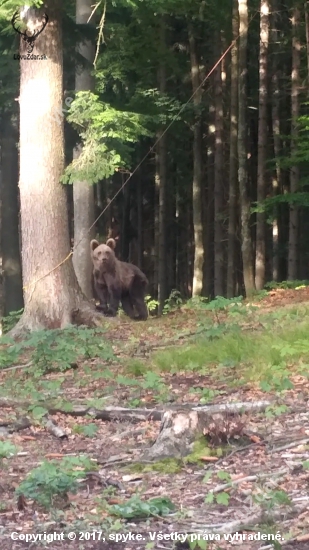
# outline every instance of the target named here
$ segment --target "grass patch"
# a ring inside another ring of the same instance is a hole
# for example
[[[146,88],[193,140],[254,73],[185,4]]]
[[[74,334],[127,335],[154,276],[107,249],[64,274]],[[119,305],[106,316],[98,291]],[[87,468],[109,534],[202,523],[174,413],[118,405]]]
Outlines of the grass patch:
[[[274,376],[281,378],[287,376],[287,369],[301,362],[302,374],[307,371],[309,375],[309,366],[303,363],[309,362],[309,319],[297,315],[297,324],[291,323],[291,318],[283,319],[281,326],[268,331],[245,332],[240,330],[224,333],[211,340],[202,335],[192,344],[177,349],[173,348],[155,353],[152,358],[152,368],[158,371],[170,372],[189,371],[194,371],[218,377],[218,367],[225,380],[230,374],[239,386],[242,377],[243,382],[260,382]]]

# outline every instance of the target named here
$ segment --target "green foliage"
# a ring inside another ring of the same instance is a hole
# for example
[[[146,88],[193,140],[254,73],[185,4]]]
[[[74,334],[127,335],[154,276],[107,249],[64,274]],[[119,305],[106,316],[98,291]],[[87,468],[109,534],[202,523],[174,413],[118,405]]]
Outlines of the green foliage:
[[[66,499],[68,492],[72,493],[76,492],[79,484],[78,482],[84,477],[86,471],[91,471],[94,467],[93,461],[84,456],[77,457],[66,457],[59,461],[54,460],[50,461],[44,461],[39,467],[32,470],[26,478],[19,486],[16,490],[16,494],[35,501],[42,506],[47,509],[52,507],[56,497]]]
[[[200,396],[200,404],[205,404],[211,402],[216,396],[220,394],[220,391],[209,388],[198,388],[194,387],[190,389],[190,393],[197,394]]]
[[[33,405],[28,408],[29,413],[30,411],[32,415],[35,420],[40,420],[48,413],[48,409],[45,408],[37,405]]]
[[[147,371],[143,373],[143,377],[142,380],[138,380],[122,375],[118,375],[116,379],[116,383],[125,386],[126,388],[131,387],[141,390],[141,389],[148,390],[152,390],[153,396],[157,398],[157,400],[164,402],[167,398],[169,394],[168,388],[161,378],[158,374],[152,371],[147,370]],[[140,403],[140,399],[136,398],[130,401],[131,406],[138,406]]]
[[[287,193],[280,195],[280,194],[266,199],[261,203],[256,204],[256,206],[251,209],[251,213],[262,213],[260,212],[272,213],[275,207],[279,204],[284,204],[297,206],[302,207],[309,207],[309,192],[299,191],[295,193]]]
[[[241,296],[229,299],[221,296],[217,296],[215,299],[205,305],[205,309],[214,312],[225,311],[229,310],[230,311],[238,310],[237,309],[240,305],[242,305],[243,297]]]
[[[285,405],[269,405],[265,410],[265,417],[270,419],[280,415],[284,414],[288,411],[288,407]]]
[[[81,425],[76,425],[73,430],[74,432],[85,436],[86,437],[91,438],[95,437],[97,433],[99,428],[98,427],[95,423],[89,423],[91,424]]]
[[[7,367],[13,365],[17,361],[20,354],[20,348],[16,348],[14,340],[8,337],[9,336],[5,336],[0,339],[0,368]]]
[[[309,192],[304,189],[309,183],[307,170],[309,158],[309,119],[308,115],[299,117],[298,122],[298,134],[297,138],[293,137],[295,147],[293,149],[293,155],[288,154],[276,159],[282,168],[289,169],[294,166],[299,166],[300,168],[304,168],[305,177],[300,181],[300,189],[294,193],[288,193],[278,194],[272,197],[268,197],[265,201],[256,204],[254,208],[252,208],[252,212],[267,212],[270,216],[269,221],[271,221],[273,213],[278,205],[284,204],[297,206],[305,208],[309,207]],[[289,136],[284,139],[291,140],[291,136]],[[308,103],[303,105],[308,106]]]
[[[152,357],[152,368],[168,372],[189,371],[195,371],[213,376],[218,380],[218,371],[222,380],[239,384],[246,381],[255,381],[261,383],[264,391],[285,391],[293,386],[289,379],[290,375],[291,358],[294,366],[300,361],[298,369],[305,368],[305,361],[309,361],[309,348],[308,343],[309,321],[298,312],[297,322],[291,323],[291,315],[285,312],[284,316],[280,316],[280,326],[271,321],[271,330],[251,332],[242,332],[239,326],[221,325],[220,331],[212,337],[208,330],[199,334],[196,340],[180,347],[167,349],[154,353]]]
[[[292,389],[294,387],[292,383],[289,379],[289,371],[283,361],[281,361],[276,364],[273,364],[271,371],[268,376],[263,379],[260,384],[262,391],[270,392],[273,388],[276,391],[284,391]],[[309,340],[301,338],[291,343],[289,342],[281,344],[273,344],[272,349],[277,351],[281,359],[289,357],[309,356]]]
[[[212,312],[219,326],[221,324],[220,313],[225,313],[232,317],[234,316],[243,315],[247,314],[249,310],[247,306],[246,308],[243,303],[243,297],[241,296],[236,297],[229,299],[218,295],[215,299],[207,303],[200,302],[200,308]],[[252,305],[250,309],[252,310]]]
[[[220,479],[222,481],[231,482],[231,476],[228,472],[224,471],[220,471],[216,474],[219,480]]]
[[[284,281],[280,282],[272,281],[266,284],[265,283],[265,288],[270,290],[281,289],[285,289],[283,290],[290,289],[295,289],[302,288],[308,286],[309,286],[309,281],[307,280],[299,281],[301,280],[295,280],[291,281]]]
[[[231,497],[228,493],[222,492],[216,494],[212,492],[209,492],[206,497],[204,501],[207,504],[212,504],[215,502],[218,504],[228,506]]]
[[[264,376],[260,383],[260,387],[262,391],[267,392],[275,391],[278,392],[282,392],[295,388],[289,378],[289,372],[285,365],[286,364],[273,364],[268,372]]]
[[[137,359],[132,359],[126,366],[126,371],[134,376],[138,377],[143,375],[147,369],[145,365],[141,360]]]
[[[189,546],[190,550],[207,550],[208,546],[208,542],[205,540],[193,540],[189,537],[187,541]]]
[[[21,317],[22,313],[23,313],[23,309],[20,309],[22,310],[11,312],[10,312],[8,316],[1,319],[3,334],[4,334],[10,331],[17,323]]]
[[[151,135],[146,128],[146,117],[133,112],[117,109],[100,100],[99,96],[90,92],[82,91],[77,93],[75,99],[71,104],[67,120],[78,130],[83,146],[80,156],[71,163],[66,169],[62,179],[63,183],[72,183],[77,180],[86,181],[90,183],[96,183],[114,174],[119,168],[130,167],[132,149],[130,145],[138,141],[141,136]]]
[[[147,306],[149,312],[153,312],[156,311],[157,307],[158,307],[159,303],[158,301],[153,299],[150,295],[147,295],[145,298],[145,302]]]
[[[253,501],[263,508],[269,512],[274,509],[275,506],[291,506],[292,503],[290,498],[286,492],[281,490],[273,490],[275,491],[257,492],[252,495]]]
[[[173,289],[170,294],[169,298],[165,300],[165,304],[163,310],[163,314],[166,314],[173,310],[178,309],[182,306],[183,302],[181,295],[181,293],[175,289]]]
[[[158,374],[152,371],[147,371],[143,378],[144,378],[141,384],[143,389],[149,390],[153,390],[161,396],[165,396],[168,391],[168,389],[166,385]]]
[[[23,6],[26,4],[21,0],[2,0],[0,4],[0,18],[3,19],[9,18],[18,8]],[[44,0],[30,0],[27,4],[27,5],[35,7],[39,7],[44,4]]]
[[[186,301],[186,306],[184,306],[188,309],[197,310],[205,310],[205,305],[209,303],[209,299],[206,297],[199,296],[195,296]]]
[[[45,331],[38,331],[33,333],[26,339],[21,342],[16,343],[6,339],[1,340],[3,343],[12,344],[0,351],[0,365],[5,366],[14,363],[21,354],[29,350],[31,351],[31,361],[34,368],[34,376],[39,377],[43,374],[52,370],[65,371],[72,368],[78,360],[98,357],[105,361],[110,361],[115,359],[112,349],[109,343],[104,340],[102,330],[98,329],[89,329],[86,327],[69,327],[62,330],[58,329]]]
[[[18,450],[16,446],[14,445],[9,441],[0,441],[0,460],[4,458],[8,458],[17,454]]]
[[[180,292],[175,289],[171,291],[169,298],[168,297],[165,301],[163,309],[163,314],[165,315],[170,312],[180,308],[184,303],[182,298]],[[149,294],[145,298],[146,304],[149,312],[155,312],[159,306],[159,302],[151,297]]]
[[[133,495],[126,503],[109,507],[110,512],[115,515],[128,519],[155,516],[164,516],[169,514],[176,509],[174,505],[167,497],[160,497],[151,499],[147,501],[142,501],[139,495]]]
[[[206,439],[203,437],[201,437],[194,441],[193,449],[187,456],[183,457],[182,461],[183,461],[184,464],[194,464],[199,463],[201,466],[201,462],[204,456],[211,456],[213,453],[209,447],[207,445]]]

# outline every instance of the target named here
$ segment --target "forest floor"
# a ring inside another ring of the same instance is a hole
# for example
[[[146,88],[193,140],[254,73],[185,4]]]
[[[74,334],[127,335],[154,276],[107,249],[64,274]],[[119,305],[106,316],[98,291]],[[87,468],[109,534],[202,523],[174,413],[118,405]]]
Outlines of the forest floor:
[[[72,364],[72,341],[65,340],[56,348],[39,337],[30,349],[24,350],[0,371],[0,550],[43,548],[80,550],[223,549],[264,550],[273,548],[269,540],[261,535],[274,534],[284,550],[309,550],[309,287],[293,290],[275,290],[262,294],[252,303],[234,303],[218,299],[207,308],[201,304],[172,311],[160,318],[151,318],[145,323],[135,323],[122,317],[110,323],[102,335],[94,335],[103,345],[102,357],[94,357],[88,339],[84,340],[84,357]],[[141,461],[142,453],[153,444],[160,430],[160,422],[147,419],[136,421],[116,417],[109,421],[96,418],[98,410],[115,407],[168,409],[177,405],[208,405],[237,402],[260,402],[266,400],[272,403],[266,409],[242,415],[238,437],[227,440],[206,438],[201,447],[185,459],[167,459],[153,464]],[[71,461],[71,471],[65,476],[56,475],[56,465],[64,460]],[[49,430],[45,422],[47,410],[60,432]],[[172,513],[161,516],[162,506],[170,501],[174,506]],[[199,538],[199,544],[180,541],[180,534]],[[62,539],[47,543],[47,534],[62,533]],[[37,501],[38,492],[51,500],[48,507]],[[33,538],[26,542],[25,534],[41,535],[41,543]],[[33,471],[28,483],[18,492],[19,484]],[[30,427],[20,430],[16,423],[23,423],[26,416]],[[62,498],[55,498],[58,487],[66,488]],[[148,500],[158,498],[154,508],[147,507]],[[205,543],[206,533],[213,533],[213,542]],[[0,356],[8,352],[9,346],[1,345]],[[74,486],[74,474],[82,476]],[[115,534],[126,538],[115,542]],[[77,460],[85,458],[84,468]],[[235,538],[225,541],[224,534]],[[64,368],[69,361],[72,368]]]

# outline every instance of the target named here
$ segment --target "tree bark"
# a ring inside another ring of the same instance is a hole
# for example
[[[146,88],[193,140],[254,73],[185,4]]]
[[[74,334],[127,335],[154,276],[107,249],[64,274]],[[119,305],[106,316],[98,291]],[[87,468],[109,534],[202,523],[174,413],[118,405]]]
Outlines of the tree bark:
[[[195,94],[193,98],[193,102],[196,109],[195,122],[193,130],[193,174],[192,197],[194,235],[195,252],[194,253],[194,270],[193,277],[192,296],[198,296],[202,294],[203,278],[204,250],[203,235],[202,210],[202,193],[201,189],[202,185],[202,128],[201,116],[198,110],[201,106],[202,98],[202,91],[199,87],[200,81],[199,65],[193,26],[189,24],[189,41],[191,68],[191,73],[192,89]]]
[[[267,130],[267,123],[268,91],[267,87],[268,83],[268,57],[269,35],[269,0],[261,0],[260,9],[260,44],[259,67],[259,110],[258,133],[258,163],[257,186],[257,202],[260,203],[265,200],[267,181],[266,183],[267,172],[266,168],[267,154],[267,143],[268,139]],[[255,282],[257,290],[262,290],[264,286],[265,282],[266,250],[266,227],[265,212],[258,212],[256,224],[256,247],[255,270]]]
[[[213,101],[209,101],[208,107],[207,126],[206,169],[206,176],[207,186],[202,186],[202,198],[203,204],[202,211],[203,219],[204,257],[203,280],[203,294],[209,298],[214,297],[214,216],[214,172],[215,138],[215,120],[214,105]],[[215,62],[214,58],[210,63]]]
[[[94,222],[94,190],[93,186],[85,181],[74,181],[73,186],[74,216],[74,244],[79,246],[74,248],[73,257],[73,263],[78,282],[83,292],[89,299],[93,297],[92,278],[92,264],[90,259],[89,246],[90,240],[94,238],[94,228],[88,231]],[[87,65],[81,69],[77,68],[75,83],[76,92],[91,90],[93,89],[93,78],[91,74],[92,64],[95,54],[94,46],[88,39],[78,45],[78,51],[84,58]],[[91,0],[76,0],[76,24],[86,24],[93,9]],[[82,145],[80,144],[74,148],[73,155],[73,159],[77,159],[80,155],[82,150]]]
[[[214,210],[215,208],[214,219],[214,290],[215,296],[224,296],[224,251],[223,242],[224,238],[223,223],[223,169],[224,165],[223,144],[223,104],[222,81],[222,67],[220,62],[214,74],[215,112],[215,145],[214,168]],[[216,50],[216,54],[217,60],[221,55],[221,33],[217,32],[215,39],[217,45]]]
[[[6,316],[11,312],[20,310],[23,306],[22,276],[19,237],[19,209],[18,184],[19,168],[17,142],[18,144],[18,129],[13,117],[12,113],[4,113],[2,123],[2,141],[1,145],[2,155],[2,174],[1,197],[1,220],[2,224],[1,233],[2,255],[3,283],[3,315]]]
[[[304,4],[305,12],[305,18],[306,38],[306,46],[307,64],[307,83],[309,83],[309,4],[308,0],[306,0]],[[308,95],[309,93],[309,85],[308,87]]]
[[[125,186],[122,191],[122,211],[121,236],[120,240],[121,248],[121,252],[120,256],[122,261],[126,262],[130,261],[129,255],[130,255],[130,205],[131,200],[130,197],[131,192],[130,187],[130,183]],[[123,172],[121,175],[121,184],[123,187],[126,176]]]
[[[227,297],[232,298],[235,294],[235,286],[236,280],[235,276],[236,260],[236,242],[237,220],[237,208],[238,210],[237,198],[238,152],[237,136],[238,132],[238,42],[237,40],[239,31],[238,10],[238,0],[234,0],[233,4],[232,23],[232,33],[235,43],[231,50],[231,62],[230,117],[230,140],[229,163],[229,209],[228,238],[227,280]]]
[[[67,205],[64,187],[59,183],[64,167],[64,145],[62,106],[63,90],[61,11],[62,4],[60,0],[48,0],[43,4],[43,9],[38,16],[40,21],[42,11],[48,13],[49,21],[44,31],[35,43],[34,54],[47,56],[46,60],[37,60],[21,59],[20,100],[20,199],[22,246],[22,259],[25,309],[24,314],[12,333],[15,337],[26,330],[49,329],[64,327],[76,318],[83,323],[82,312],[89,315],[88,323],[97,316],[84,299],[75,276],[70,251]],[[38,11],[32,9],[27,11],[27,28],[33,28],[36,24]],[[25,53],[23,41],[20,49]]]
[[[248,11],[247,0],[238,0],[239,22],[239,30],[240,34],[239,41],[239,78],[238,101],[239,110],[238,121],[238,174],[241,212],[241,228],[243,272],[246,295],[249,296],[253,294],[255,290],[255,286],[253,266],[253,248],[250,227],[250,201],[247,187],[248,183],[247,154],[247,126],[246,122],[247,98],[247,91],[246,87],[247,75],[247,52],[248,30]]]
[[[293,156],[297,150],[298,128],[298,119],[300,112],[299,92],[300,82],[300,52],[301,46],[299,37],[300,27],[300,10],[296,3],[293,9],[292,20],[292,30],[293,34],[292,41],[292,59],[291,90],[291,156]],[[298,206],[290,205],[289,232],[288,265],[288,280],[292,280],[297,279],[298,273],[298,239],[299,217],[299,211]],[[290,193],[296,193],[299,186],[299,166],[292,166],[290,172]]]
[[[158,315],[162,314],[167,295],[166,242],[166,212],[167,214],[166,201],[167,171],[167,147],[166,134],[163,134],[163,128],[158,131],[158,137],[159,141],[156,148],[156,193],[158,202],[157,237],[158,265]],[[166,23],[163,15],[160,20],[159,35],[159,50],[160,62],[158,70],[158,83],[159,91],[163,96],[166,91],[166,68],[165,64],[166,36]]]
[[[139,169],[137,175],[137,187],[136,191],[137,201],[137,246],[138,246],[137,251],[137,264],[140,269],[143,270],[143,234],[142,227],[143,229],[142,208],[142,202],[143,198],[142,191],[142,178],[141,169]]]
[[[272,194],[275,196],[282,191],[282,173],[279,160],[282,148],[281,138],[280,111],[280,82],[278,62],[278,49],[277,44],[279,40],[279,34],[277,30],[277,23],[278,17],[276,13],[278,9],[277,0],[272,0],[273,20],[272,42],[275,46],[272,58],[272,77],[271,81],[272,99],[271,107],[272,111],[272,129],[274,148],[274,156],[276,164],[272,184]],[[274,212],[272,224],[272,278],[275,282],[279,280],[279,205],[274,206]]]

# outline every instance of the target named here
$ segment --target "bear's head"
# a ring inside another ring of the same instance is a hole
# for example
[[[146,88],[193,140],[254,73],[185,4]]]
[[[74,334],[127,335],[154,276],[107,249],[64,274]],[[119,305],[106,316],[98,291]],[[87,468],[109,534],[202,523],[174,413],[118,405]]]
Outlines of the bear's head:
[[[94,268],[95,271],[103,273],[109,272],[115,270],[116,260],[114,249],[116,245],[114,239],[108,239],[107,244],[101,244],[96,240],[92,240],[90,244],[91,256]]]

